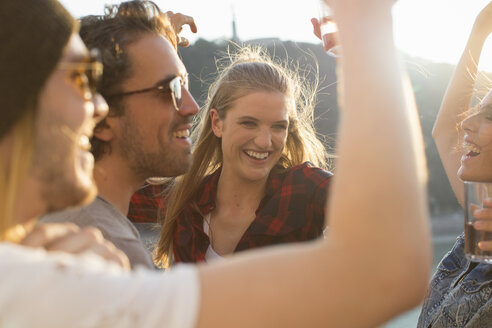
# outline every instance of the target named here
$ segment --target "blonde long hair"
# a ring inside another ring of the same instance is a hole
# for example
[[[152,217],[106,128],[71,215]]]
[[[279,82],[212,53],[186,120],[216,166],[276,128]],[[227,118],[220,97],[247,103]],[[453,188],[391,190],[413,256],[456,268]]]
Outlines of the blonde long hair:
[[[34,111],[28,110],[12,129],[13,137],[13,142],[11,155],[0,158],[0,240],[8,240],[14,242],[19,241],[22,237],[17,228],[17,223],[14,219],[15,211],[14,206],[21,182],[27,177],[30,166],[33,153],[34,143],[34,134],[35,116]]]
[[[228,52],[224,59],[227,64],[220,68],[221,62],[219,62],[219,73],[217,78],[210,87],[206,103],[195,120],[198,124],[192,133],[193,149],[193,162],[189,172],[171,182],[167,196],[167,208],[155,257],[156,264],[166,267],[170,267],[173,249],[172,240],[176,225],[176,220],[184,208],[189,205],[199,212],[195,199],[196,194],[204,178],[221,166],[222,161],[221,140],[214,135],[212,131],[209,113],[210,109],[214,108],[218,111],[220,119],[224,119],[228,109],[234,106],[235,100],[257,91],[265,91],[280,92],[287,98],[289,122],[288,133],[285,147],[278,164],[283,170],[308,161],[321,168],[328,168],[329,157],[323,145],[317,137],[313,124],[314,120],[315,88],[307,83],[306,79],[288,68],[286,64],[275,62],[259,47],[244,47],[233,53]]]

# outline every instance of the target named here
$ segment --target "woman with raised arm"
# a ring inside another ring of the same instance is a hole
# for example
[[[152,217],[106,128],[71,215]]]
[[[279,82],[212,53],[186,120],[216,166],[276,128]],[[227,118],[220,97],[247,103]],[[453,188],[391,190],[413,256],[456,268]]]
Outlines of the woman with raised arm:
[[[329,201],[330,230],[328,238],[302,244],[279,246],[241,253],[227,261],[203,265],[179,264],[167,274],[142,270],[127,272],[96,257],[49,253],[6,242],[0,242],[0,316],[2,325],[20,327],[44,326],[125,327],[373,327],[418,304],[424,293],[430,265],[430,247],[425,192],[425,165],[417,118],[409,87],[402,74],[393,41],[391,9],[394,0],[331,0],[331,4],[338,24],[343,51],[341,97],[343,110],[340,125],[338,168]],[[53,0],[0,1],[0,39],[38,50],[24,52],[35,63],[37,80],[16,79],[16,69],[28,70],[30,62],[9,46],[0,49],[0,69],[0,84],[11,101],[1,109],[10,115],[1,127],[0,149],[2,162],[12,163],[25,158],[64,159],[56,167],[40,167],[58,175],[48,175],[66,183],[56,184],[39,173],[37,165],[20,166],[11,185],[23,194],[23,199],[13,192],[9,206],[12,217],[0,216],[3,231],[33,222],[36,216],[49,211],[54,200],[58,206],[74,204],[90,194],[90,158],[83,142],[94,122],[97,61],[91,58],[74,31],[75,25],[69,15]],[[56,24],[63,37],[49,47],[36,47],[46,41],[44,30],[37,33],[36,25]],[[25,81],[30,81],[35,102],[24,102]],[[16,167],[2,163],[1,172],[7,177]],[[374,144],[385,150],[385,157],[373,152]],[[35,27],[18,30],[15,35],[7,32],[24,25]],[[49,123],[49,130],[35,129],[41,123]],[[41,138],[28,143],[33,134]],[[173,52],[168,55],[178,61],[177,55]],[[54,148],[48,141],[59,141]]]
[[[470,111],[470,106],[478,73],[478,65],[484,43],[492,31],[492,1],[478,14],[467,43],[445,95],[433,129],[433,135],[444,167],[454,192],[460,204],[464,206],[464,181],[492,181],[492,90],[488,93],[474,111]],[[464,233],[458,237],[452,249],[441,261],[433,278],[419,318],[418,327],[489,327],[492,321],[492,296],[489,291],[492,287],[492,266],[487,264],[472,262],[464,256]],[[482,220],[474,225],[476,230],[492,231],[492,210],[483,210],[474,216]],[[492,250],[492,240],[477,244],[483,250]],[[492,207],[492,199],[484,201],[487,207]]]

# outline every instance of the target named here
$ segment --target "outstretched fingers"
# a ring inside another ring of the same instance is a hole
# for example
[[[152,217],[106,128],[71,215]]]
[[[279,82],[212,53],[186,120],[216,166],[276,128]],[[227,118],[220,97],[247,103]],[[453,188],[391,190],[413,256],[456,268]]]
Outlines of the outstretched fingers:
[[[166,12],[166,13],[176,33],[177,41],[178,45],[182,47],[186,47],[190,44],[188,39],[179,35],[182,31],[184,25],[188,25],[193,33],[197,33],[197,27],[193,17],[179,13],[175,13],[171,11]]]

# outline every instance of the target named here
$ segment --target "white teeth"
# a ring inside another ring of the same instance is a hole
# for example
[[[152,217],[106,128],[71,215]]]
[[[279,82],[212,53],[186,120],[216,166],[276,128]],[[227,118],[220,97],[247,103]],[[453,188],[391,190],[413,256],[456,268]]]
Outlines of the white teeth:
[[[465,143],[464,147],[468,150],[472,152],[480,154],[480,149],[476,146],[472,144],[468,143]]]
[[[188,129],[186,130],[182,130],[174,132],[173,135],[174,137],[181,138],[189,137],[190,133]]]
[[[82,135],[79,139],[79,147],[83,149],[84,150],[89,151],[91,148],[90,140],[88,136],[84,135]]]
[[[262,152],[262,153],[251,151],[245,151],[247,155],[248,155],[254,158],[262,160],[262,159],[266,159],[268,156],[269,155],[268,152]]]

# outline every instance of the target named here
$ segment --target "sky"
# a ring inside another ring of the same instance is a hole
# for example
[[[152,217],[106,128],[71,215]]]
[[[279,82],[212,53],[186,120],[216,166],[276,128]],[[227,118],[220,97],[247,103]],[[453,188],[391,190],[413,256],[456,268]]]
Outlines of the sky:
[[[315,43],[319,42],[312,33],[310,18],[317,16],[317,0],[178,0],[170,1],[154,0],[163,11],[171,10],[193,16],[198,27],[198,34],[192,34],[186,27],[182,34],[193,42],[200,37],[209,40],[228,38],[232,35],[232,17],[235,16],[238,35],[243,40],[262,38],[278,38],[282,40],[289,40]],[[459,59],[476,16],[490,0],[399,0],[393,10],[395,41],[400,50],[410,55],[435,61],[456,64]],[[60,0],[75,17],[91,14],[102,14],[106,3],[113,4],[121,2],[114,0]],[[488,40],[485,46],[479,68],[492,73],[492,41]]]

